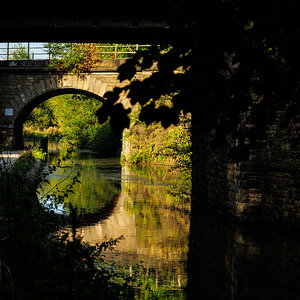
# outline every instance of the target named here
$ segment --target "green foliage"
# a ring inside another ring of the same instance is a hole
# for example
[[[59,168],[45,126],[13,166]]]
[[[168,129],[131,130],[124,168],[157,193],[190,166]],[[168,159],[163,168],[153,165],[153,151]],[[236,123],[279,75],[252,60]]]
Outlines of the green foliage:
[[[147,126],[139,120],[139,111],[134,111],[131,116],[131,127],[124,136],[123,138],[131,142],[132,147],[132,151],[127,159],[129,163],[140,164],[154,163],[171,164],[183,169],[191,169],[191,114],[184,115],[181,113],[179,117],[179,123],[175,126],[171,126],[165,130],[159,123],[154,122]],[[158,106],[165,104],[165,100],[161,100]]]
[[[31,152],[33,157],[38,159],[45,160],[46,154],[45,152],[44,152],[40,149],[36,147],[34,147],[30,150]]]
[[[45,101],[35,108],[28,117],[26,121],[26,126],[33,126],[36,128],[41,130],[45,128],[57,126],[57,121],[53,113],[53,109],[52,104],[50,101]]]
[[[29,138],[35,138],[48,137],[54,139],[60,138],[62,134],[61,130],[59,129],[57,119],[54,115],[53,106],[55,104],[50,101],[45,101],[35,108],[30,114],[24,124],[23,133],[24,133],[24,137]]]
[[[60,138],[61,143],[69,147],[71,144],[73,148],[88,148],[98,152],[104,156],[115,155],[120,153],[120,136],[113,132],[108,121],[104,124],[99,124],[96,117],[96,111],[102,106],[102,102],[93,98],[88,97],[84,95],[75,94],[73,95],[64,95],[55,97],[43,103],[33,110],[28,119],[24,124],[24,135],[28,137],[42,137],[46,136],[54,138]]]
[[[149,162],[150,162],[153,155],[152,147],[145,149],[140,149],[135,153],[130,156],[128,160],[129,163],[140,164],[145,164]]]
[[[91,246],[82,242],[77,233],[77,229],[80,225],[80,219],[75,208],[70,206],[70,215],[67,219],[63,218],[57,218],[53,213],[42,210],[36,196],[35,192],[38,181],[32,182],[25,177],[27,170],[18,168],[18,172],[10,172],[1,168],[0,177],[0,240],[1,252],[0,256],[1,266],[0,293],[3,299],[96,299],[132,299],[134,295],[126,277],[106,268],[103,264],[103,252],[113,248],[119,241],[121,237],[115,240],[109,240],[95,246]],[[60,226],[64,226],[69,223],[72,233],[54,234]],[[61,162],[49,168],[42,177],[46,183],[46,176],[61,166]],[[76,173],[71,182],[64,194],[70,192],[78,180],[78,173]],[[32,154],[26,153],[20,158],[20,162],[32,160]]]
[[[191,162],[191,157],[192,153],[191,146],[191,114],[184,115],[181,113],[180,118],[178,125],[173,127],[168,130],[163,140],[163,152],[162,150],[163,155],[168,156],[174,158],[176,162],[176,166],[185,169],[189,169],[192,167]]]
[[[15,173],[22,174],[26,174],[33,166],[35,162],[35,160],[33,156],[31,151],[26,151],[21,155],[13,165],[13,169],[12,170],[13,174],[17,174]]]
[[[23,43],[18,43],[18,44],[15,48],[14,46],[12,53],[8,56],[10,56],[9,59],[16,60],[27,60],[29,59],[28,55],[30,55],[30,54],[24,45],[21,44]]]
[[[142,166],[145,171],[145,165],[152,164],[171,165],[172,168],[180,170],[180,174],[172,186],[166,187],[169,193],[175,196],[189,196],[190,194],[192,182],[191,169],[192,166],[191,159],[192,152],[191,147],[191,114],[185,114],[181,113],[179,117],[179,123],[175,126],[173,125],[166,129],[165,129],[158,123],[154,122],[147,126],[139,120],[139,111],[134,111],[131,117],[131,127],[124,135],[123,139],[126,139],[132,146],[131,153],[124,155],[122,161],[126,161],[131,164]],[[166,99],[164,99],[157,105],[162,105]]]
[[[121,136],[118,134],[113,132],[113,131],[108,120],[106,123],[102,124],[97,124],[89,130],[88,145],[87,143],[88,148],[92,149],[92,150],[97,152],[103,156],[113,156],[118,155],[119,157],[121,150],[121,141],[120,143]]]
[[[63,141],[72,144],[76,147],[82,147],[88,144],[89,140],[89,136],[91,133],[92,127],[96,125],[96,117],[95,112],[101,107],[102,103],[97,100],[89,98],[83,95],[68,95],[64,96],[59,96],[54,98],[50,100],[52,105],[54,114],[56,118],[59,127],[63,133]]]
[[[95,64],[98,59],[97,52],[95,44],[89,43],[49,43],[44,45],[48,50],[49,55],[51,56],[51,60],[48,69],[54,69],[58,71],[69,71],[79,75],[91,69]]]

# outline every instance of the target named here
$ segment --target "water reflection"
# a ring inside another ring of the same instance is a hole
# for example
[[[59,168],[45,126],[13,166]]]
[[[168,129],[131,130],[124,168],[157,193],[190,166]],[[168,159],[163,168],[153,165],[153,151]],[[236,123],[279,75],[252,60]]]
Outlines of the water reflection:
[[[235,300],[244,299],[300,299],[300,242],[299,233],[274,228],[241,226],[198,206],[194,203],[192,207],[192,214],[190,238],[189,265],[189,291],[190,299],[194,299],[193,295],[198,295],[196,299],[231,299]]]
[[[114,251],[107,253],[107,261],[113,262],[131,268],[139,264],[146,270],[145,274],[151,270],[155,270],[155,287],[163,285],[170,285],[174,288],[182,288],[186,286],[187,280],[187,274],[186,265],[188,249],[189,223],[189,210],[190,204],[186,199],[178,198],[170,195],[163,190],[163,185],[154,185],[151,181],[137,175],[131,171],[127,166],[122,166],[122,189],[113,212],[109,217],[100,221],[96,225],[83,227],[80,231],[85,242],[96,243],[104,240],[108,237],[117,238],[122,234],[125,237]]]
[[[61,211],[67,213],[69,204],[70,203],[75,207],[84,215],[89,215],[92,219],[92,214],[107,213],[113,209],[113,205],[121,191],[121,169],[119,159],[99,159],[95,158],[95,154],[88,152],[77,152],[71,154],[71,159],[64,162],[62,162],[62,168],[58,168],[55,173],[51,174],[49,178],[50,185],[46,184],[43,187],[42,196],[56,190],[57,185],[59,190],[63,190],[70,182],[70,180],[65,180],[67,177],[72,178],[76,171],[75,164],[79,164],[80,174],[79,181],[72,189],[74,192],[64,199],[64,203],[56,208],[56,212]],[[49,163],[56,162],[58,158],[63,157],[58,153],[49,153]],[[49,200],[46,204],[50,205]]]
[[[130,275],[132,285],[139,287],[136,292],[136,299],[185,299],[187,295],[189,299],[300,299],[300,242],[299,233],[292,233],[287,230],[281,231],[275,228],[252,228],[241,226],[197,205],[195,200],[191,210],[190,203],[186,198],[172,195],[174,181],[183,181],[178,174],[158,168],[133,170],[126,166],[121,168],[118,159],[110,160],[97,158],[96,154],[80,152],[73,156],[73,160],[80,163],[82,168],[81,183],[74,198],[70,197],[66,200],[82,208],[85,213],[86,224],[80,228],[83,240],[90,243],[99,243],[110,238],[125,237],[113,251],[106,253],[106,264]],[[57,180],[56,176],[61,178],[63,174],[54,174],[52,180]],[[187,285],[188,295],[184,290]],[[190,223],[190,211],[192,215]]]
[[[154,168],[150,170],[132,170],[127,166],[120,166],[119,159],[99,159],[95,153],[81,151],[72,155],[72,160],[80,165],[81,171],[80,183],[74,187],[74,194],[70,194],[66,199],[66,203],[70,202],[74,206],[79,208],[84,214],[84,225],[79,230],[82,240],[91,244],[100,243],[111,238],[115,239],[123,235],[124,239],[111,251],[107,251],[105,262],[124,272],[132,278],[132,285],[141,287],[137,290],[137,298],[145,299],[154,297],[165,298],[184,299],[187,282],[187,262],[190,219],[190,202],[188,197],[170,195],[170,191],[175,189],[176,181],[180,175],[169,168]],[[72,166],[70,162],[64,162],[64,168],[58,170],[50,176],[50,186],[46,187],[44,192],[51,188],[65,176],[64,171]],[[52,161],[59,157],[59,153],[55,152],[49,156]],[[65,206],[63,211],[67,213],[67,206]]]

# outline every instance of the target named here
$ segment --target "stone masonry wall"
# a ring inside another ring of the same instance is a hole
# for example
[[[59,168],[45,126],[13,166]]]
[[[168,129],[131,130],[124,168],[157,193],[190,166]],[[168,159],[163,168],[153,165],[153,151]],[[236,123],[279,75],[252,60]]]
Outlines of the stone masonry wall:
[[[228,158],[229,149],[224,148],[216,150],[210,147],[211,138],[209,133],[201,131],[197,118],[194,113],[192,121],[193,168],[193,192],[194,202],[223,212],[241,221],[251,222],[256,224],[265,223],[291,227],[300,227],[300,149],[290,147],[295,138],[300,124],[290,124],[287,129],[282,129],[279,124],[283,111],[278,111],[273,125],[268,128],[266,137],[261,139],[254,145],[250,145],[250,153],[249,160],[237,163],[231,162]],[[244,126],[252,126],[251,116],[240,122]]]
[[[79,75],[64,73],[52,73],[46,70],[43,61],[4,61],[0,63],[0,128],[1,138],[0,145],[8,146],[13,143],[15,148],[21,148],[21,143],[22,125],[28,114],[40,103],[56,95],[67,93],[84,93],[96,98],[105,100],[103,97],[106,92],[111,91],[116,87],[122,87],[130,83],[127,79],[121,83],[118,79],[118,67],[126,61],[125,59],[120,59],[116,60],[102,60],[91,72]],[[137,73],[132,80],[142,80],[148,77],[155,71],[155,66],[153,69]],[[119,102],[126,108],[130,107],[130,102],[125,93],[120,94]],[[13,108],[13,116],[5,116],[5,108]]]

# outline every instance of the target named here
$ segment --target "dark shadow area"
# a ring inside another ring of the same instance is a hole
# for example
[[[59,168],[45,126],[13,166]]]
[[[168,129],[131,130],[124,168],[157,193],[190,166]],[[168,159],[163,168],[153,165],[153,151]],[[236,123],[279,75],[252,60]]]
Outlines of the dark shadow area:
[[[169,40],[173,37],[167,23],[174,2],[168,1],[157,1],[145,2],[142,6],[137,2],[129,2],[117,1],[113,7],[109,3],[103,2],[99,3],[95,2],[91,5],[69,5],[64,9],[58,1],[54,1],[46,11],[37,5],[35,13],[25,5],[22,10],[22,4],[15,9],[15,13],[8,17],[6,13],[1,13],[1,18],[0,27],[2,34],[0,38],[6,41],[26,40],[34,40],[54,42],[68,41],[77,42],[87,42],[100,40],[110,42],[131,41],[135,42],[140,41],[159,41]],[[60,7],[60,9],[56,9],[55,7]]]
[[[101,36],[105,26],[93,23],[96,19],[101,23],[100,17],[82,17],[75,27],[75,14],[64,23],[62,17],[45,17],[43,26],[43,20],[30,18],[22,29],[19,23],[14,24],[6,18],[1,23],[2,32],[8,32],[14,40],[40,40],[41,35],[36,30],[39,25],[45,40],[59,41],[63,35],[74,41],[95,41],[99,38],[109,41],[113,37],[115,42],[121,40],[151,41],[173,43],[163,56],[154,49],[137,55],[120,69],[119,79],[123,81],[133,79],[138,70],[146,70],[156,61],[159,71],[143,81],[134,80],[129,84],[106,94],[107,102],[102,109],[119,109],[113,116],[117,124],[126,126],[127,114],[120,106],[115,105],[122,91],[127,92],[132,104],[140,103],[143,107],[140,118],[148,123],[161,120],[164,127],[176,122],[180,111],[192,112],[197,131],[193,131],[193,185],[189,264],[189,298],[222,299],[299,299],[300,247],[298,235],[276,229],[268,230],[262,226],[252,229],[238,226],[199,207],[202,203],[215,204],[215,208],[233,215],[242,220],[255,222],[266,219],[271,226],[279,220],[288,225],[299,224],[299,141],[300,102],[299,97],[300,43],[299,2],[283,2],[264,5],[259,1],[208,1],[199,8],[198,2],[179,1],[167,9],[169,2],[160,9],[154,5],[150,11],[157,11],[168,20],[168,26],[144,28],[131,13],[126,24],[117,19],[120,8],[116,9],[115,18],[108,18],[109,29]],[[158,109],[151,100],[167,94],[174,94],[172,110],[166,107]],[[21,132],[21,119],[14,130]],[[202,132],[206,134],[207,140],[201,138]],[[202,150],[211,152],[201,156]],[[10,40],[4,35],[4,41]],[[207,157],[212,161],[206,162]]]
[[[81,215],[81,222],[82,226],[89,226],[94,225],[98,223],[102,220],[104,220],[111,216],[117,203],[119,199],[119,195],[118,195],[105,207],[101,209],[101,211],[97,213],[86,213],[84,209],[80,211]]]
[[[300,261],[299,257],[300,243],[297,232],[292,233],[286,230],[277,230],[259,227],[252,228],[239,225],[221,215],[194,204],[192,208],[192,213],[190,239],[188,295],[190,299],[195,299],[192,295],[196,295],[200,299],[298,299],[300,292],[299,282],[300,276]]]

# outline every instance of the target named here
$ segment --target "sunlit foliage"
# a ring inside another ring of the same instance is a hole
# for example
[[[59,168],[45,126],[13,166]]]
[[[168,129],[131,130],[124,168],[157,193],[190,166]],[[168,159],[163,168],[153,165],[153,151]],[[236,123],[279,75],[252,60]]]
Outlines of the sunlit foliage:
[[[96,111],[102,106],[102,102],[96,99],[88,97],[84,95],[74,94],[76,95],[64,95],[55,97],[43,103],[32,111],[24,125],[24,132],[27,137],[38,136],[44,136],[60,138],[60,142],[66,145],[75,148],[89,148],[104,155],[117,155],[120,151],[120,136],[113,132],[108,121],[103,124],[99,124],[96,115]]]

